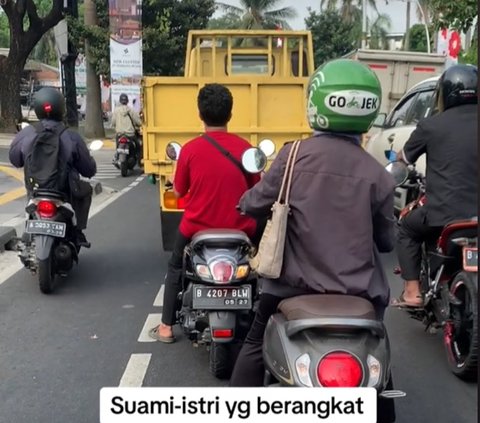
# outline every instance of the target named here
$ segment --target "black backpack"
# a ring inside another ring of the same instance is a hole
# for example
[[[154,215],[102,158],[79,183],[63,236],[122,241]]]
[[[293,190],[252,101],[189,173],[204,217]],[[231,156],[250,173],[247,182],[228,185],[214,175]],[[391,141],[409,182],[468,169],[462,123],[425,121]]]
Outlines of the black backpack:
[[[36,131],[36,136],[30,148],[26,153],[24,167],[25,184],[27,191],[32,192],[39,189],[51,190],[61,192],[66,192],[68,179],[67,164],[64,160],[60,160],[60,136],[67,128],[62,124],[52,129],[46,128],[39,122],[33,125]]]

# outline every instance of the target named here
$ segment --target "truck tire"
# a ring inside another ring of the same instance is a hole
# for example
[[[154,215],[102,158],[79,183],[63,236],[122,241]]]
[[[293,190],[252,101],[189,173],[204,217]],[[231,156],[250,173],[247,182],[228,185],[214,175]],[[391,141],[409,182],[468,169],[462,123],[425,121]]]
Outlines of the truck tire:
[[[229,379],[233,369],[233,364],[230,358],[230,345],[227,343],[220,343],[212,342],[210,346],[209,359],[209,365],[210,371],[216,378],[221,379]]]
[[[461,379],[466,380],[475,380],[478,374],[477,370],[478,366],[478,295],[477,282],[478,274],[476,273],[461,271],[454,279],[450,286],[451,293],[457,297],[463,304],[457,306],[451,305],[451,317],[452,323],[445,326],[444,333],[444,343],[446,350],[449,366],[452,372]]]

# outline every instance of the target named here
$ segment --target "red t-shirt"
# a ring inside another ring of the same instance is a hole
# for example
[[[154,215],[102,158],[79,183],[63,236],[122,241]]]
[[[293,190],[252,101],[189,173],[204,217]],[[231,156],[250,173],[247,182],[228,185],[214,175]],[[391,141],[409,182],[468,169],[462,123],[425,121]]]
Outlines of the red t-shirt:
[[[242,216],[236,208],[243,193],[260,180],[260,176],[251,174],[246,178],[240,169],[204,138],[197,137],[182,147],[177,166],[174,179],[174,189],[183,197],[188,193],[185,204],[185,211],[180,224],[180,232],[186,237],[190,238],[198,231],[211,228],[221,228],[242,230],[250,237],[254,234],[256,227],[255,220],[246,216]],[[251,145],[241,137],[227,132],[215,131],[207,134],[228,151],[240,162],[242,155]]]

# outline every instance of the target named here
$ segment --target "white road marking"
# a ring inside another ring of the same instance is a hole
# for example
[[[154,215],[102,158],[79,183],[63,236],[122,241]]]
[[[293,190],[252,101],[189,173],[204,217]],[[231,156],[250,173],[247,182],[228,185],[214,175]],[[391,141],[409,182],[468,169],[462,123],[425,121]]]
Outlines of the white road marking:
[[[132,183],[128,186],[133,187],[138,186],[140,182],[135,181],[135,182]]]
[[[152,354],[132,354],[128,362],[122,377],[119,384],[119,387],[141,387],[143,383],[144,378],[146,374]]]
[[[151,338],[148,334],[149,330],[154,327],[159,325],[161,322],[162,313],[152,313],[148,315],[143,328],[138,339],[138,342],[156,342],[155,340]]]
[[[163,306],[163,302],[164,292],[165,285],[162,285],[154,301],[153,306],[157,307],[161,307]]]
[[[142,177],[138,177],[136,180],[137,182],[141,182],[145,177],[146,176],[140,176]]]

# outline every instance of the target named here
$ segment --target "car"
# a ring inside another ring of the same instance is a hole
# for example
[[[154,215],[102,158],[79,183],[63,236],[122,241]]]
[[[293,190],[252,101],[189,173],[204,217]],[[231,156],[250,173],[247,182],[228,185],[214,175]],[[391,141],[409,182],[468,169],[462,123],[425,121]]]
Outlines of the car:
[[[434,93],[439,77],[437,76],[425,80],[412,87],[399,101],[388,115],[383,113],[379,114],[373,125],[372,132],[366,138],[364,145],[365,150],[384,166],[388,164],[388,160],[385,153],[390,150],[401,151],[404,145],[420,120],[433,115],[436,111],[434,100]],[[406,189],[398,188],[395,195],[395,210],[400,210],[411,200]],[[423,155],[416,161],[416,169],[424,175],[426,166],[425,155]]]

